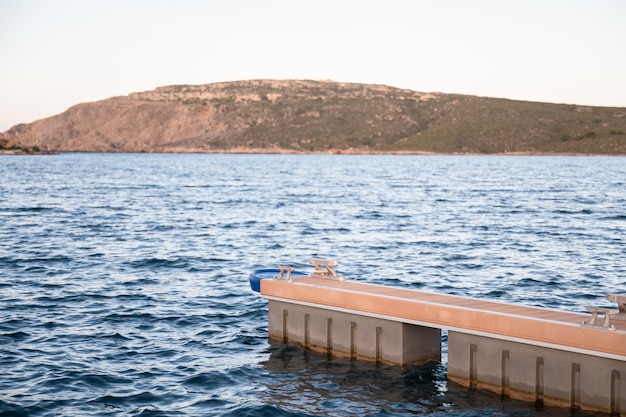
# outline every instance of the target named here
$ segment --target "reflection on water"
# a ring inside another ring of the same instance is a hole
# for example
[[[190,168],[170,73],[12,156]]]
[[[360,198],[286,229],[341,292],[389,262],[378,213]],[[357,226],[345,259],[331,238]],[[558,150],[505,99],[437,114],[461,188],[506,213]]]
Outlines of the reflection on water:
[[[272,384],[267,389],[268,401],[284,409],[316,415],[324,415],[330,412],[337,415],[366,415],[383,409],[422,412],[435,409],[445,410],[448,406],[445,394],[447,390],[444,365],[434,363],[413,367],[403,367],[337,358],[331,358],[295,347],[275,344],[270,347],[270,358],[262,365],[273,374]]]
[[[570,410],[538,406],[501,397],[497,394],[468,389],[446,380],[446,364],[438,363],[402,367],[371,362],[357,361],[345,358],[333,358],[281,343],[271,343],[269,350],[269,359],[261,364],[267,371],[264,390],[266,404],[300,415],[369,416],[417,415],[474,416],[478,415],[501,416],[564,417],[571,414]],[[577,411],[576,416],[604,416],[600,414]]]

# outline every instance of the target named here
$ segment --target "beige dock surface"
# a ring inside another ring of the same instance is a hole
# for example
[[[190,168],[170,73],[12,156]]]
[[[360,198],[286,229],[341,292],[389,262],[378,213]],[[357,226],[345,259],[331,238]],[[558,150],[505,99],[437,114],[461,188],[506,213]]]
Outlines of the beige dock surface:
[[[293,281],[265,279],[261,280],[261,294],[266,297],[289,301],[319,305],[394,318],[399,321],[406,320],[433,327],[479,334],[486,334],[538,344],[567,348],[571,350],[582,350],[598,354],[617,355],[626,360],[626,321],[613,320],[616,330],[580,326],[583,321],[590,319],[591,314],[572,313],[540,308],[512,305],[503,303],[369,284],[309,277],[297,277]]]

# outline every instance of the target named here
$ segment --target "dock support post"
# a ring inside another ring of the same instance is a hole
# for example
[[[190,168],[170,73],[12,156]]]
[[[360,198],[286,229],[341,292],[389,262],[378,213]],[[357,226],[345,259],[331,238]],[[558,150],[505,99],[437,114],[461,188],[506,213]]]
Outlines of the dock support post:
[[[622,410],[626,413],[626,409],[622,405],[623,398],[622,394],[621,381],[621,372],[617,370],[613,370],[611,374],[611,391],[610,408],[609,412],[614,415],[619,415]]]
[[[268,313],[269,338],[299,345],[307,349],[332,356],[368,360],[401,365],[434,361],[441,361],[441,329],[414,325],[377,317],[371,317],[361,314],[292,303],[276,300],[269,300]]]

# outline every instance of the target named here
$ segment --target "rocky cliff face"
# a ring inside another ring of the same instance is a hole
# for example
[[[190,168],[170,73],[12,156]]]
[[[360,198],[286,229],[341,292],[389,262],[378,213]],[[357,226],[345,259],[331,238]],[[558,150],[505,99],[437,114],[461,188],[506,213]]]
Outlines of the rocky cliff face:
[[[479,153],[504,152],[626,153],[626,109],[590,108],[433,93],[423,93],[384,86],[316,81],[252,80],[217,84],[169,86],[92,103],[79,104],[58,115],[26,125],[18,125],[0,135],[0,147],[36,148],[45,151],[124,152],[475,152]]]

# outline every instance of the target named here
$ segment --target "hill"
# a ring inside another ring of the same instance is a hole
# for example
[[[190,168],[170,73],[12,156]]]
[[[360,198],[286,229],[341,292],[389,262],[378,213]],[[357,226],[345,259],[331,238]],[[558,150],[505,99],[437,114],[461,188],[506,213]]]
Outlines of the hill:
[[[425,93],[379,85],[300,80],[252,80],[202,85],[176,85],[74,106],[61,114],[29,124],[17,125],[0,135],[0,148],[56,152],[241,152],[446,153],[541,153],[626,155],[626,108],[615,108],[529,102],[453,94]]]

